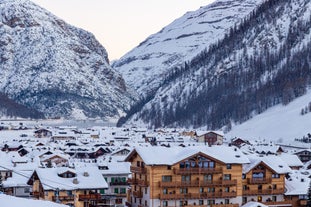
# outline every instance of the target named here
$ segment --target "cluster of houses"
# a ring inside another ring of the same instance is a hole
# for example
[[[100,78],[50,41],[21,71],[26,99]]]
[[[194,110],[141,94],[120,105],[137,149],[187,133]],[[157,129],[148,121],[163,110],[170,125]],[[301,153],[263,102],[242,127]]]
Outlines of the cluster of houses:
[[[173,129],[148,130],[143,128],[122,128],[98,126],[84,129],[72,126],[61,127],[33,126],[27,126],[20,124],[14,127],[2,124],[0,128],[0,190],[5,194],[30,199],[47,200],[73,207],[119,207],[123,206],[136,207],[159,207],[174,206],[190,207],[197,206],[222,207],[257,206],[290,206],[294,207],[307,206],[309,188],[311,173],[311,150],[303,147],[285,146],[277,145],[271,142],[246,140],[240,138],[226,139],[221,132],[213,131],[192,131]]]

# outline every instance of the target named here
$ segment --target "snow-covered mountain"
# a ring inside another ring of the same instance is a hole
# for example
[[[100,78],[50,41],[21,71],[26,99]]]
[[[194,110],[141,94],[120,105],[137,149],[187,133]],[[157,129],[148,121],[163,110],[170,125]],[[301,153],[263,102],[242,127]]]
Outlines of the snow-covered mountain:
[[[5,94],[14,101],[44,113],[47,117],[64,116],[68,118],[91,117],[99,117],[104,118],[118,116],[120,112],[128,109],[134,98],[133,92],[130,92],[121,75],[109,66],[108,56],[106,51],[95,38],[92,34],[79,28],[73,27],[44,9],[27,0],[1,0],[0,5],[0,91]]]
[[[185,61],[189,61],[210,45],[223,38],[226,33],[228,33],[230,28],[239,22],[253,11],[253,10],[265,0],[219,0],[210,5],[202,7],[195,11],[187,13],[162,29],[161,31],[149,37],[137,47],[129,52],[117,61],[113,63],[113,67],[120,71],[127,83],[135,89],[141,94],[146,96],[153,92],[160,86],[167,75],[174,67],[183,65]]]
[[[218,129],[226,126],[224,130],[231,130],[232,124],[240,124],[253,117],[278,104],[286,105],[295,99],[305,94],[311,83],[311,1],[299,0],[284,1],[280,0],[250,1],[244,0],[238,1],[222,0],[204,8],[211,10],[201,15],[215,12],[216,7],[222,15],[227,14],[232,18],[237,15],[241,17],[234,22],[225,24],[228,29],[224,29],[207,44],[206,50],[193,50],[190,54],[196,53],[196,56],[189,61],[182,59],[178,61],[180,66],[167,67],[165,73],[158,74],[159,68],[150,69],[149,73],[155,72],[159,85],[151,96],[147,96],[128,116],[128,123],[138,123],[153,127],[172,126],[195,127],[193,128],[206,127],[210,129]],[[235,2],[239,2],[239,6],[246,9],[231,10]],[[212,20],[213,18],[204,20],[216,28],[218,23]],[[141,84],[136,87],[140,92],[148,90]],[[199,15],[189,19],[195,22],[201,22]],[[178,36],[191,38],[186,33],[182,33]],[[127,70],[134,74],[138,67]],[[192,34],[202,33],[192,29]],[[141,65],[148,65],[148,58],[146,64],[141,60]],[[162,35],[164,30],[153,37]],[[180,28],[187,27],[184,23]],[[164,42],[161,48],[166,48]],[[198,42],[193,39],[192,44]],[[147,84],[149,79],[144,79]],[[219,9],[216,5],[222,5]],[[253,5],[248,7],[242,5]],[[132,64],[128,61],[128,66]],[[210,29],[214,31],[218,29]]]

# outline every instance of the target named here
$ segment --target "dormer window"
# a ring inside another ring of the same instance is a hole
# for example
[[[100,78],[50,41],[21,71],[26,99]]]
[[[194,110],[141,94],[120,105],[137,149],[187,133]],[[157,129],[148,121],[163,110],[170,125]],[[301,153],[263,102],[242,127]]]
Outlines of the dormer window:
[[[58,176],[64,178],[72,178],[76,177],[76,173],[68,170],[67,171],[61,172],[58,173]]]

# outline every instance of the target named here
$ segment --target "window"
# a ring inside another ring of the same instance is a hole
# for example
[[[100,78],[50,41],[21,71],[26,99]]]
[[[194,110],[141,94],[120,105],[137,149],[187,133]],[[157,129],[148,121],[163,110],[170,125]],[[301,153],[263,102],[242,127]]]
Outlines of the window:
[[[162,175],[162,182],[171,182],[172,180],[172,176],[168,176],[164,175],[163,177]]]
[[[230,164],[226,164],[226,168],[229,169],[233,168],[232,167],[232,165]]]
[[[126,194],[126,188],[120,188],[120,194]]]
[[[163,206],[168,206],[168,201],[163,201]]]
[[[136,165],[138,166],[136,167],[140,167],[140,161],[137,161]]]
[[[179,204],[180,202],[180,206],[187,206],[188,204],[188,202],[186,201],[180,201]]]
[[[243,173],[242,175],[242,179],[246,179],[246,174]]]
[[[148,203],[146,199],[144,203],[145,203],[145,206],[148,206]]]
[[[122,199],[118,198],[115,200],[116,205],[117,204],[122,204]]]
[[[277,196],[272,196],[272,201],[275,202],[277,201]]]
[[[148,188],[145,188],[145,194],[148,194]]]
[[[118,194],[119,193],[119,189],[117,188],[115,188],[114,191],[114,193]]]
[[[163,189],[163,194],[168,194],[168,189],[166,188]]]
[[[243,185],[243,190],[248,190],[248,186],[247,185]]]
[[[225,204],[229,204],[230,200],[229,202],[229,199],[225,199]]]
[[[247,197],[242,197],[242,202],[243,204],[247,203]]]
[[[265,178],[264,177],[264,173],[262,172],[257,172],[259,173],[254,173],[252,174],[252,178],[259,179]]]
[[[171,170],[171,166],[167,166],[167,170]]]
[[[231,180],[231,174],[224,174],[224,180]]]
[[[212,174],[208,174],[204,175],[204,181],[212,181],[213,177]]]
[[[210,187],[209,189],[208,187],[208,192],[215,192],[215,188],[214,187]]]
[[[212,161],[210,161],[209,164],[209,168],[214,168],[215,167],[215,163]]]
[[[224,192],[230,192],[230,188],[229,187],[225,187],[224,190]]]
[[[180,192],[181,194],[185,194],[188,193],[188,189],[186,188],[180,188]]]
[[[273,184],[272,187],[272,189],[275,189],[273,190],[277,189],[277,185],[275,184]]]
[[[215,200],[208,200],[208,205],[211,205],[215,204]]]
[[[258,202],[261,202],[262,200],[262,196],[258,196],[257,199]]]
[[[204,200],[199,200],[199,205],[204,205]]]
[[[68,190],[67,193],[68,196],[71,196],[72,195],[72,191]]]
[[[280,178],[280,174],[272,174],[272,178]]]
[[[105,189],[100,189],[100,194],[105,194]]]
[[[199,192],[202,193],[204,192],[204,188],[202,187],[200,187]]]
[[[190,175],[183,175],[181,178],[182,181],[186,182],[191,181],[191,179]]]
[[[24,193],[30,193],[30,188],[26,187],[24,189]]]

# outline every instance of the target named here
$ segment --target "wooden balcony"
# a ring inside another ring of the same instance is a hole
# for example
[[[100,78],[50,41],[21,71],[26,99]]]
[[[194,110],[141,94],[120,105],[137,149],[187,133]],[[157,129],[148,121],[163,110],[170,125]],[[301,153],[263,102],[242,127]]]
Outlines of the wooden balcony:
[[[58,200],[61,201],[73,201],[74,199],[74,195],[69,195],[67,196],[58,196]],[[52,196],[52,199],[55,203],[57,200],[57,196]]]
[[[109,186],[128,186],[129,184],[129,183],[125,181],[126,182],[122,181],[116,181],[108,183],[111,185]]]
[[[248,183],[249,184],[266,184],[271,183],[271,178],[249,178],[247,179]]]
[[[242,193],[244,195],[271,195],[284,194],[285,190],[283,189],[263,189],[259,190],[243,190]]]
[[[233,180],[222,180],[222,185],[237,185],[237,180],[235,179]]]
[[[194,181],[190,181],[172,182],[165,182],[159,181],[159,187],[199,187],[216,186],[220,186],[224,185],[225,186],[237,185],[237,180],[210,180],[202,181],[196,180]]]
[[[147,173],[147,169],[145,168],[132,166],[131,165],[130,170],[132,173],[146,174]]]
[[[211,207],[239,207],[239,204],[212,204]]]
[[[159,194],[159,199],[162,200],[171,200],[188,199],[200,199],[219,198],[227,198],[236,197],[238,193],[234,192],[204,192],[202,193],[194,193],[176,194],[175,193],[169,194]]]
[[[279,206],[286,205],[293,205],[292,201],[288,200],[290,201],[283,201],[269,202],[261,202],[265,205],[270,206],[277,206],[281,205]]]
[[[147,187],[149,184],[149,182],[145,180],[137,180],[137,185],[141,186],[142,187]]]
[[[175,168],[173,169],[175,174],[182,174],[180,175],[189,174],[205,174],[218,173],[222,173],[222,168],[220,167],[216,168],[183,168],[177,169]]]
[[[237,196],[237,193],[235,192],[222,192],[222,195],[220,196],[228,198],[235,197]]]
[[[132,192],[134,197],[138,198],[142,198],[143,196],[142,192],[140,191],[134,191]]]
[[[128,183],[132,185],[136,185],[138,181],[138,180],[133,178],[129,178],[128,181]]]
[[[79,201],[93,200],[97,200],[97,201],[101,200],[101,195],[99,194],[89,194],[83,195],[85,194],[80,194],[79,196],[78,194]]]

